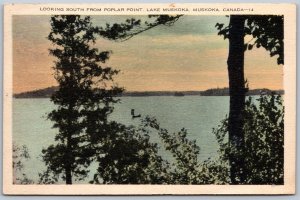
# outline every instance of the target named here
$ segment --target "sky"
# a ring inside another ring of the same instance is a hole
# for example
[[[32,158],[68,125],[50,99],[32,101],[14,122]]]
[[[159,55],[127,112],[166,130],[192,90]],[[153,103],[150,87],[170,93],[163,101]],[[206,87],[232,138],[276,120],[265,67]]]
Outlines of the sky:
[[[183,16],[172,26],[159,26],[136,36],[124,42],[120,42],[110,41],[102,38],[98,38],[95,45],[101,51],[111,50],[113,52],[107,64],[108,65],[121,71],[114,80],[128,91],[180,91],[203,90],[211,88],[217,88],[228,87],[227,61],[228,51],[228,41],[217,35],[216,23],[223,23],[228,24],[229,19],[224,16]],[[50,29],[50,16],[16,16],[13,17],[13,87],[14,93],[18,93],[57,85],[53,75],[53,68],[55,58],[50,55],[48,49],[54,47],[47,39]],[[251,89],[260,88],[279,89],[283,89],[283,65],[277,65],[276,57],[270,57],[268,52],[262,48],[254,48],[250,51],[246,51],[245,56],[245,76]],[[102,26],[106,23],[122,22],[133,16],[92,16],[93,25]],[[144,16],[134,16],[135,18],[144,19],[148,19]],[[251,38],[245,38],[245,42],[251,40]]]

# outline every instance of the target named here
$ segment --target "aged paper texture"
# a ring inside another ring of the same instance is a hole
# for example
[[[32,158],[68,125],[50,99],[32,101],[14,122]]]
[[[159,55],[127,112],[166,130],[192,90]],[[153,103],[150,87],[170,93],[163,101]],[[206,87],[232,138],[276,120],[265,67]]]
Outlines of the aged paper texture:
[[[292,4],[14,4],[4,6],[4,37],[3,176],[3,193],[11,195],[141,195],[260,194],[295,194],[296,114],[296,6]]]

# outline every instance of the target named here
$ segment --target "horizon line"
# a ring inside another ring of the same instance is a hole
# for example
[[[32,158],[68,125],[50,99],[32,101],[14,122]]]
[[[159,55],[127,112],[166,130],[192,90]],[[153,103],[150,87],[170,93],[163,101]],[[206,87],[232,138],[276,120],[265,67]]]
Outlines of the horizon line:
[[[126,92],[199,92],[212,89],[229,89],[229,87],[212,87],[210,88],[209,88],[201,90],[127,90],[125,89],[123,93]],[[50,87],[45,87],[43,88],[30,90],[22,92],[14,93],[12,94],[14,95],[23,93],[32,92],[40,90],[43,90],[48,88],[59,87],[57,86],[48,86]],[[284,92],[284,89],[272,89],[263,87],[261,88],[249,88],[249,90],[252,90],[265,89],[273,91],[276,90],[283,90]]]

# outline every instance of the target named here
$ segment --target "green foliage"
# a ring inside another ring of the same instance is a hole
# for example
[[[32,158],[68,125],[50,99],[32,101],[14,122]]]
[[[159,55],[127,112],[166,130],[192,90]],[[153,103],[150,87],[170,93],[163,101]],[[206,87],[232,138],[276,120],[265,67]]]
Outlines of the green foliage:
[[[24,145],[21,147],[15,144],[13,144],[13,166],[13,175],[14,179],[13,180],[13,184],[32,184],[34,183],[33,180],[29,179],[25,173],[23,172],[24,168],[24,162],[31,158],[30,157],[27,146]]]
[[[244,35],[251,35],[253,39],[245,44],[245,50],[251,50],[255,46],[258,48],[263,47],[270,52],[270,57],[277,55],[277,64],[284,64],[284,18],[282,15],[246,15],[245,17],[246,21],[244,31]],[[228,39],[230,37],[229,33],[230,27],[223,24],[217,23],[216,26],[219,31],[217,35],[223,35],[224,39]]]
[[[129,127],[119,124],[113,123],[114,129],[101,143],[102,145],[96,155],[96,161],[98,168],[91,183],[118,184],[148,184],[152,183],[159,184],[164,183],[168,181],[167,175],[168,163],[161,158],[158,154],[158,147],[156,143],[151,143],[150,140],[149,131],[143,126],[137,127]]]
[[[98,164],[98,168],[93,180],[91,183],[130,184],[189,184],[194,183],[197,177],[197,172],[198,162],[197,157],[199,153],[199,148],[196,144],[196,141],[192,141],[188,140],[186,130],[184,129],[176,133],[171,134],[165,129],[161,128],[158,122],[153,118],[147,117],[141,120],[141,124],[137,127],[130,126],[130,127],[118,124],[114,124],[114,131],[101,143],[103,144],[101,152],[97,153],[96,163]],[[162,147],[157,143],[151,142],[151,135],[156,134],[162,140],[163,148],[171,153],[173,159],[167,159],[162,157],[159,152]]]
[[[284,37],[284,17],[282,16],[267,15],[261,16],[254,15],[252,16],[248,16],[246,21],[245,32],[248,35],[252,35],[255,41],[251,44],[246,44],[249,51],[255,46],[258,48],[262,46],[269,52],[271,57],[277,55],[278,55],[277,62],[279,64],[284,64],[284,41],[283,43]]]
[[[246,108],[244,114],[244,125],[243,129],[245,136],[245,146],[243,152],[235,152],[228,140],[228,119],[223,120],[220,126],[213,131],[216,136],[220,146],[219,154],[222,156],[218,159],[225,164],[231,154],[242,153],[245,159],[246,164],[245,165],[246,179],[245,184],[283,184],[284,178],[284,133],[284,111],[281,95],[262,96],[258,100],[258,105],[254,102],[250,96],[246,103]],[[225,172],[229,170],[228,165],[223,167]],[[219,166],[222,167],[222,165],[215,163],[215,166]]]
[[[101,153],[99,151],[96,161],[98,168],[97,172],[94,176],[92,183],[101,184],[99,183],[120,184],[208,184],[217,182],[208,174],[216,170],[212,168],[207,169],[208,162],[203,164],[198,160],[200,149],[195,140],[189,140],[187,130],[183,129],[178,132],[171,133],[167,130],[161,127],[155,118],[145,117],[141,122],[140,127],[127,127],[123,125],[118,125],[119,130],[110,135],[103,144],[103,149]],[[151,142],[151,138],[155,135],[161,139],[161,143]],[[161,155],[161,152],[169,152],[170,158],[165,155]]]
[[[157,133],[159,137],[162,141],[164,145],[165,150],[171,153],[173,159],[173,163],[170,159],[171,164],[171,168],[168,183],[175,184],[191,184],[197,182],[198,173],[197,169],[199,166],[198,157],[200,150],[199,146],[196,145],[196,140],[189,140],[187,137],[187,130],[183,128],[178,132],[173,133],[169,133],[167,129],[161,128],[157,120],[153,118],[148,117],[143,120],[144,124],[145,122],[146,127],[150,127],[154,129]]]
[[[55,137],[57,144],[49,146],[48,148],[43,150],[43,158],[48,168],[46,172],[41,175],[41,182],[52,183],[58,181],[58,175],[70,185],[72,182],[72,176],[75,176],[76,180],[81,180],[85,178],[88,172],[87,168],[91,162],[96,150],[92,146],[110,133],[105,130],[108,125],[107,119],[108,115],[112,113],[113,109],[112,105],[118,101],[113,97],[120,93],[124,90],[113,83],[113,76],[119,72],[107,66],[103,66],[110,55],[110,51],[105,51],[99,52],[98,48],[91,48],[95,42],[98,28],[93,26],[90,21],[90,17],[84,17],[73,15],[51,16],[51,31],[48,38],[55,47],[49,50],[51,55],[56,58],[54,69],[54,75],[59,85],[58,90],[52,95],[51,100],[57,107],[49,113],[48,118],[54,122],[53,128],[57,128],[59,132]]]
[[[169,131],[161,127],[155,118],[146,117],[142,122],[144,123],[144,127],[151,128],[153,134],[157,134],[161,140],[163,144],[164,152],[170,152],[171,158],[166,159],[166,163],[169,163],[166,172],[166,184],[225,184],[229,182],[228,166],[227,161],[222,159],[214,160],[209,159],[201,163],[199,160],[200,147],[196,144],[196,140],[191,140],[188,138],[188,134],[187,130],[183,128],[179,132],[169,133]]]

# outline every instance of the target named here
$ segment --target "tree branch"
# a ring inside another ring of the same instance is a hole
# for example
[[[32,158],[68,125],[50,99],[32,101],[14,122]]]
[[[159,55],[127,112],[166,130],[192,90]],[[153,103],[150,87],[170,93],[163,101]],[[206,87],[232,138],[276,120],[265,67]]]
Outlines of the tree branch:
[[[123,42],[128,40],[137,35],[160,25],[172,26],[182,15],[171,16],[169,15],[149,15],[148,18],[157,17],[153,23],[150,23],[146,21],[143,24],[143,28],[141,25],[141,20],[137,20],[133,18],[131,19],[127,19],[125,23],[109,25],[111,24],[106,24],[106,28],[100,27],[97,33],[101,36],[107,39],[112,40],[119,42]]]

